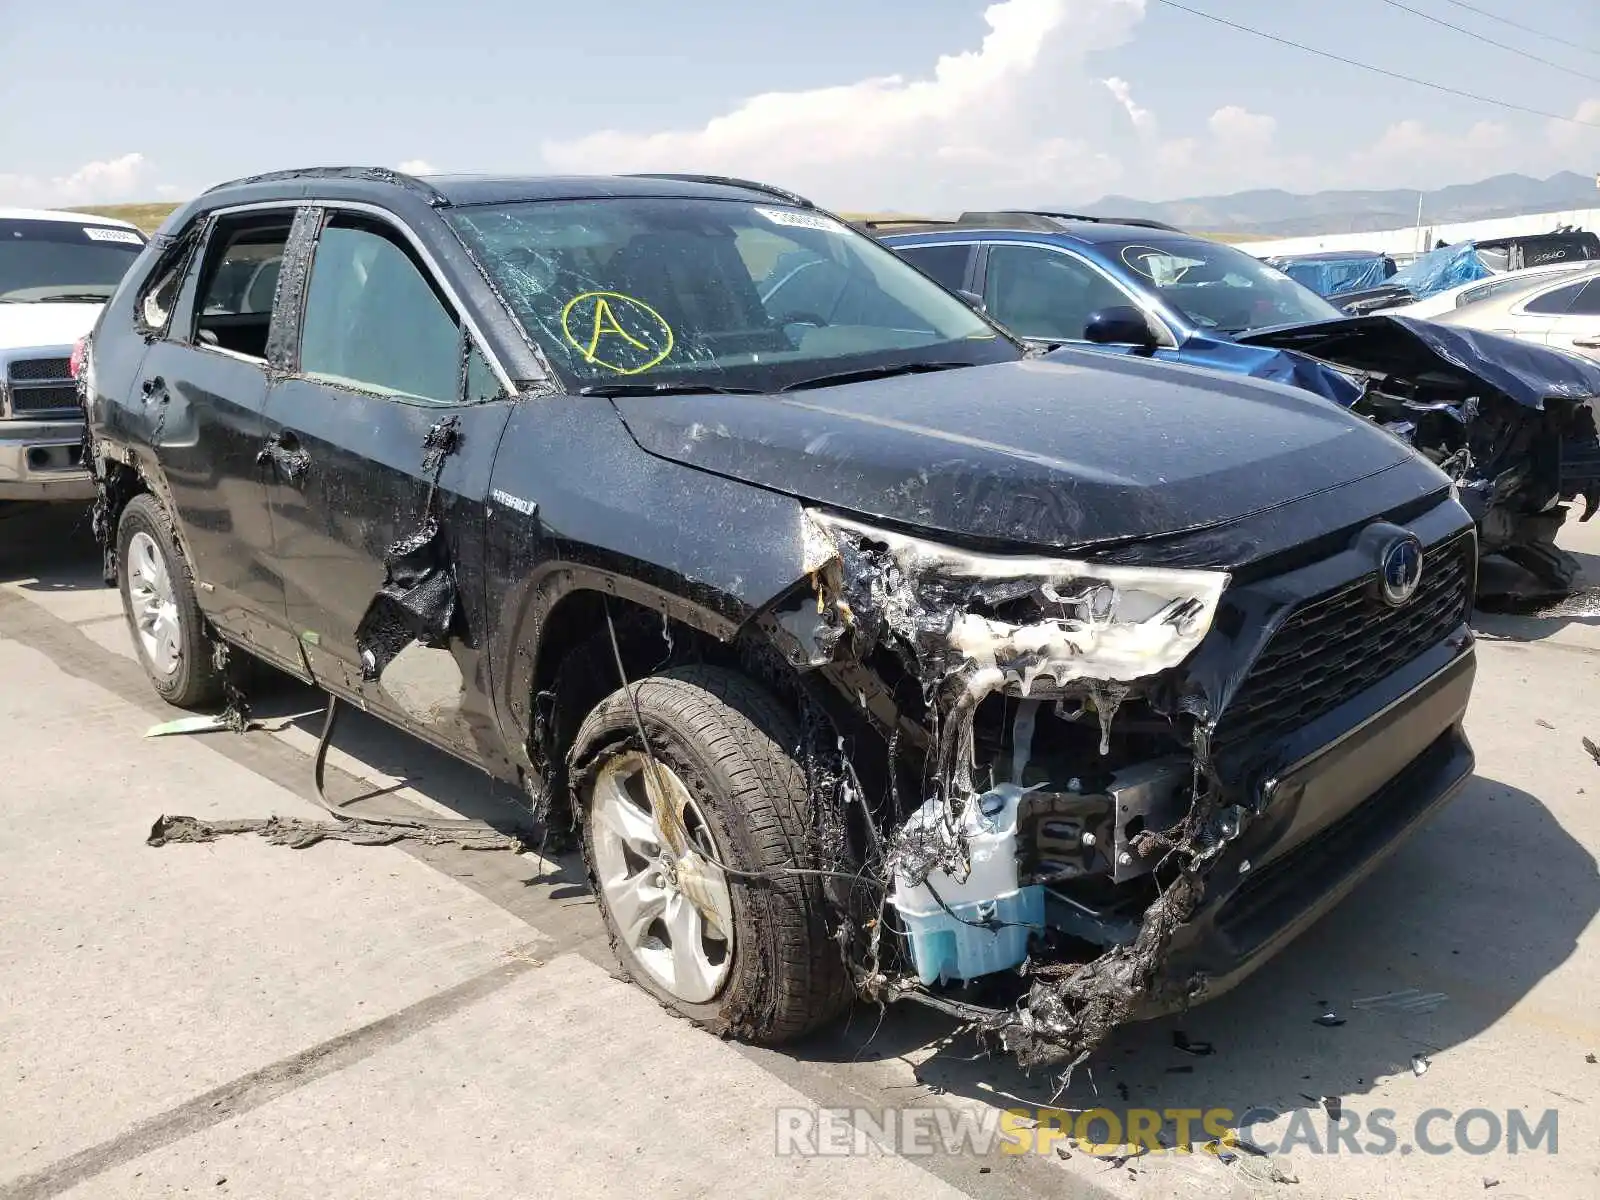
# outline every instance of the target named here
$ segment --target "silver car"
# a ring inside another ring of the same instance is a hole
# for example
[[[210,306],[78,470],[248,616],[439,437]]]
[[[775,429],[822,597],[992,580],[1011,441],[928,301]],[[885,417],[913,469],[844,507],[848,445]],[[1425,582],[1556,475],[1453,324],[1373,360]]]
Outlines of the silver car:
[[[1461,326],[1514,337],[1600,360],[1600,262],[1585,270],[1566,273],[1553,280],[1549,277],[1509,290],[1493,290],[1490,295],[1432,318],[1440,324]]]

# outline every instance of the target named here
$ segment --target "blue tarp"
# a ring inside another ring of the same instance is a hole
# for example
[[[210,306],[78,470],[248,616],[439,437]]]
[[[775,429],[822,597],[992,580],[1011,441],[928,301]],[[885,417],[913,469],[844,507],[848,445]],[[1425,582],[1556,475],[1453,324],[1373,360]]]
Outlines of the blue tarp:
[[[1372,252],[1350,253],[1330,253],[1276,257],[1267,260],[1269,264],[1281,270],[1297,282],[1324,297],[1330,297],[1346,292],[1376,287],[1384,283],[1394,272],[1394,264],[1386,255]]]
[[[1473,282],[1493,274],[1477,254],[1476,242],[1466,241],[1438,249],[1420,257],[1391,277],[1387,282],[1405,287],[1419,300],[1453,287]]]

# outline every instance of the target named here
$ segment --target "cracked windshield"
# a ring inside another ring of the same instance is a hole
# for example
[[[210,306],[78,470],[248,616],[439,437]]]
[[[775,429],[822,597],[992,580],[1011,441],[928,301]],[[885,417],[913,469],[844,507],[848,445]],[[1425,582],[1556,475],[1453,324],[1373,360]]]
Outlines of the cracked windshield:
[[[583,390],[778,390],[864,370],[876,375],[1017,359],[1021,352],[965,304],[877,245],[821,213],[784,206],[717,200],[641,199],[529,203],[467,208],[450,218],[503,293],[525,329],[565,378]]]

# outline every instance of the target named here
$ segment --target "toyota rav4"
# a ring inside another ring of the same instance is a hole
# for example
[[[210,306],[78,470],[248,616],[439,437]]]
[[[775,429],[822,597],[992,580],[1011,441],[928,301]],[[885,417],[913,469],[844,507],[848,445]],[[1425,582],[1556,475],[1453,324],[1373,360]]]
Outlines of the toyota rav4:
[[[705,177],[425,178],[348,167],[256,177],[216,188],[174,213],[104,312],[82,363],[108,569],[153,688],[180,707],[217,702],[229,649],[263,659],[525,789],[544,826],[576,832],[622,969],[666,1005],[715,1031],[772,1043],[819,1026],[856,997],[929,1003],[988,1033],[1027,1063],[1080,1060],[1114,1024],[1218,995],[1311,923],[1461,787],[1474,763],[1461,727],[1475,667],[1467,616],[1476,560],[1473,523],[1439,469],[1375,425],[1300,390],[1163,363],[1066,351],[1042,359],[906,262],[799,197],[754,183]]]

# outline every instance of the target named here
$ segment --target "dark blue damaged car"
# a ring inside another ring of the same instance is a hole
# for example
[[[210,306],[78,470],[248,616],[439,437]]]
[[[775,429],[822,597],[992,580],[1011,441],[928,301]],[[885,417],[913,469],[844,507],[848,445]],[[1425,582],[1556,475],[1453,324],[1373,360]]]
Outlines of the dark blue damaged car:
[[[1352,318],[1284,272],[1232,247],[1163,227],[1036,212],[966,214],[952,222],[868,222],[869,233],[1027,341],[1044,349],[1062,346],[1173,362],[1284,383],[1311,392],[1376,420],[1448,470],[1479,524],[1482,553],[1506,555],[1556,592],[1572,588],[1579,564],[1553,544],[1570,500],[1582,499],[1585,521],[1600,502],[1600,447],[1592,407],[1600,392],[1600,367],[1549,348],[1407,318],[1376,315]]]
[[[289,172],[220,185],[177,211],[133,267],[75,358],[97,488],[94,519],[138,659],[157,694],[180,707],[219,704],[238,659],[260,659],[328,693],[327,745],[340,703],[353,704],[519,788],[530,808],[514,815],[580,847],[620,969],[663,1004],[714,1032],[773,1044],[822,1026],[857,998],[929,1004],[994,1037],[1026,1064],[1082,1061],[1115,1024],[1220,996],[1314,923],[1458,792],[1474,768],[1463,725],[1476,667],[1469,625],[1478,535],[1450,477],[1398,436],[1300,389],[1126,354],[1036,351],[876,242],[797,196],[755,183],[702,177],[432,178],[347,167]]]

